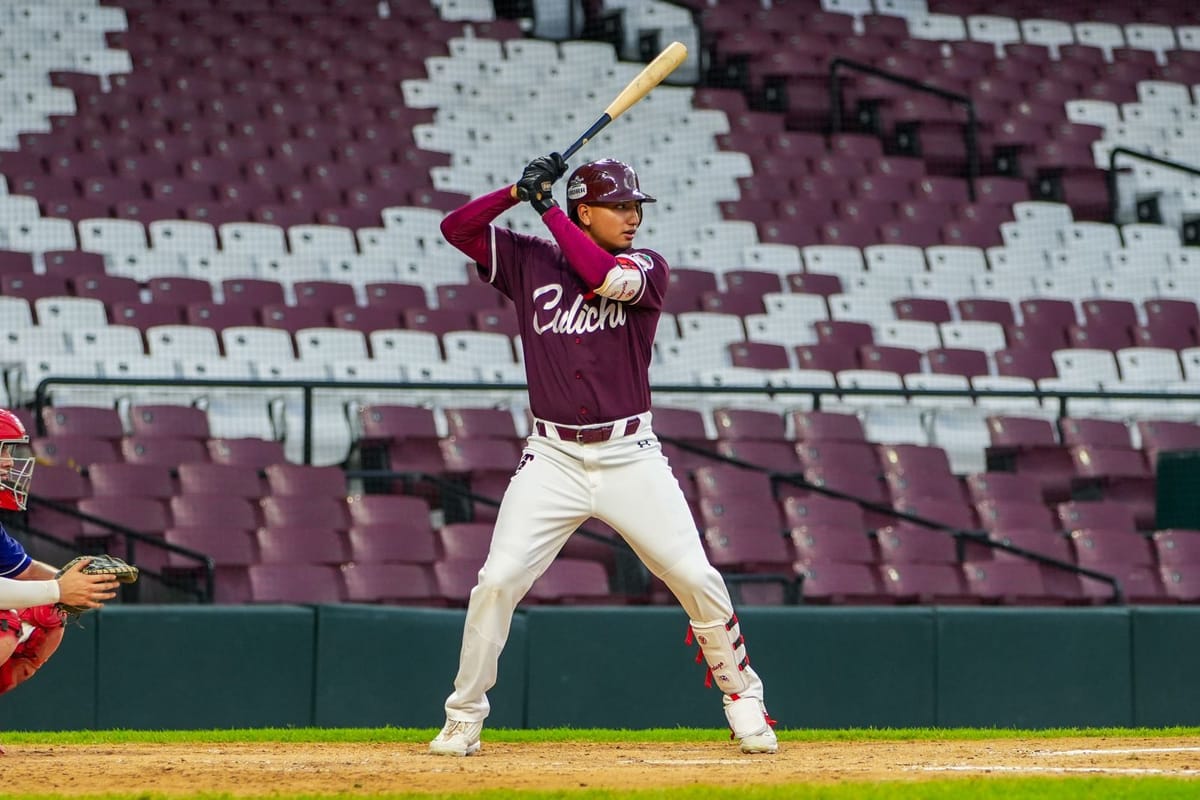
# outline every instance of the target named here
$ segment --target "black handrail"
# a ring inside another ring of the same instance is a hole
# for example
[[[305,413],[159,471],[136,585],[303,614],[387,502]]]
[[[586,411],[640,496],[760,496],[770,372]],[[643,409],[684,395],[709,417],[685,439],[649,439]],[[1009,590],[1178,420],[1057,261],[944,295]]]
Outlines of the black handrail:
[[[395,381],[365,381],[241,379],[159,378],[115,377],[49,376],[41,379],[34,390],[33,409],[38,433],[44,436],[45,430],[41,415],[42,409],[50,405],[48,397],[50,386],[57,385],[134,386],[234,388],[262,390],[300,390],[304,400],[303,421],[302,460],[306,464],[311,464],[313,421],[313,390],[326,389],[336,390],[441,391],[526,391],[527,384],[464,382],[441,383]]]
[[[835,498],[854,502],[862,508],[898,518],[925,528],[946,533],[956,540],[960,557],[965,542],[974,542],[994,550],[1001,550],[1046,565],[1095,579],[1110,585],[1113,591],[1111,603],[1122,604],[1124,595],[1120,581],[1114,576],[1102,573],[1004,542],[997,541],[988,537],[985,531],[963,529],[866,499],[853,494],[812,483],[799,474],[777,472],[761,465],[709,450],[690,442],[659,433],[657,437],[662,441],[719,463],[767,474],[773,483],[780,482]]]
[[[1149,153],[1135,150],[1122,146],[1113,147],[1109,154],[1109,169],[1105,176],[1109,195],[1109,216],[1111,224],[1118,224],[1119,203],[1117,181],[1117,159],[1120,154],[1200,177],[1200,168],[1190,165],[1162,158]]]
[[[829,85],[831,109],[830,129],[835,135],[841,131],[842,119],[842,99],[840,69],[845,68],[874,76],[897,84],[913,90],[933,95],[965,107],[967,116],[964,132],[964,139],[967,151],[967,178],[969,198],[973,203],[976,198],[975,184],[980,172],[977,138],[978,122],[974,102],[969,96],[943,89],[932,84],[850,59],[836,57],[830,61]]]
[[[459,498],[496,508],[500,507],[500,499],[475,492],[444,475],[400,469],[378,469],[356,468],[343,471],[347,480],[405,480],[425,483],[437,488],[441,492],[447,492]],[[612,550],[618,566],[614,589],[627,594],[633,594],[635,589],[631,584],[629,570],[638,572],[640,585],[637,590],[645,591],[646,570],[624,538],[615,538],[601,534],[587,528],[585,523],[572,534],[604,545]]]
[[[125,538],[125,552],[123,556],[128,563],[137,564],[136,543],[178,554],[197,561],[203,572],[203,591],[196,591],[198,603],[212,603],[214,599],[215,573],[215,561],[208,555],[132,529],[118,523],[85,512],[66,504],[30,493],[28,499],[29,505],[44,507],[66,516],[96,525]],[[55,537],[38,530],[25,523],[19,523],[23,529],[68,547],[72,546]],[[123,593],[137,595],[137,583],[121,587]],[[162,578],[160,574],[141,569],[147,573]]]
[[[331,390],[445,392],[523,392],[528,389],[525,383],[494,383],[464,382],[443,383],[395,381],[262,380],[67,377],[68,376],[42,378],[34,392],[35,423],[40,435],[46,432],[40,415],[42,408],[48,406],[49,386],[56,385],[136,386],[239,388],[263,390],[302,390],[305,400],[303,443],[304,463],[311,463],[313,390]],[[1200,392],[1176,393],[1157,391],[1135,392],[1127,391],[968,389],[859,388],[828,386],[786,386],[740,385],[702,386],[694,384],[651,384],[654,394],[713,394],[783,396],[807,396],[812,398],[814,409],[819,411],[821,398],[827,395],[906,398],[923,397],[969,398],[992,397],[1025,398],[1058,401],[1058,416],[1067,416],[1069,399],[1088,399],[1200,401]]]
[[[770,396],[798,394],[811,396],[815,410],[820,410],[820,398],[825,395],[890,397],[897,398],[932,397],[960,398],[967,397],[972,399],[996,397],[1049,399],[1058,401],[1058,416],[1066,416],[1070,399],[1200,400],[1200,392],[1174,393],[1155,391],[1056,390],[976,389],[859,388],[822,386],[816,387],[741,385],[709,386],[699,387],[693,384],[685,385],[651,385],[654,393],[719,394],[753,394]]]
[[[70,377],[44,377],[35,388],[35,419],[40,433],[44,433],[40,410],[48,404],[48,393],[50,385],[95,385],[228,387],[259,389],[302,389],[305,399],[304,454],[311,454],[313,390],[327,389],[444,391],[526,391],[525,383],[484,384],[477,382],[436,383],[418,382],[280,380],[262,381],[215,379],[165,379]],[[757,395],[806,395],[812,397],[814,408],[820,408],[820,398],[825,395],[894,397],[998,397],[1056,399],[1059,403],[1059,416],[1066,416],[1068,398],[1167,400],[1200,400],[1200,392],[1188,393],[1031,390],[925,389],[914,389],[740,385],[708,386],[687,385],[652,385],[654,393]],[[1040,562],[1058,566],[1063,563],[1016,547],[988,540],[987,546],[1012,552]],[[939,523],[883,506],[875,506],[876,510],[922,525],[946,528]],[[392,477],[411,476],[418,473],[363,470],[347,472],[348,477]],[[1112,577],[1071,566],[1078,572],[1113,584],[1115,598],[1121,597],[1120,585]],[[765,469],[702,449],[696,451],[714,459],[753,469]],[[836,497],[840,494],[834,490],[802,483],[795,484]],[[453,487],[473,500],[498,504],[497,500],[476,495]],[[135,539],[145,538],[141,533],[109,525]],[[688,444],[660,435],[660,439],[690,450]],[[610,541],[605,537],[580,529],[585,537]],[[968,531],[956,531],[955,536],[971,538],[979,534]],[[866,505],[869,501],[845,494],[845,498]],[[440,481],[437,477],[420,474],[421,479]],[[83,518],[105,524],[103,520],[79,514]],[[151,543],[163,546],[162,542],[150,538]],[[43,499],[43,504],[56,505]]]

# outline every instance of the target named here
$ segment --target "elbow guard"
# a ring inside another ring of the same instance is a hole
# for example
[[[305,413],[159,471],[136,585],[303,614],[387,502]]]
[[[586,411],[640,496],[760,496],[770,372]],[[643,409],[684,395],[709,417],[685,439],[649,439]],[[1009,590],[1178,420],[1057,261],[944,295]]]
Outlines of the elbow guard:
[[[644,270],[650,266],[649,259],[639,254],[629,255],[617,255],[615,265],[609,270],[602,285],[595,289],[595,293],[613,300],[624,302],[637,299],[641,295],[645,282]]]

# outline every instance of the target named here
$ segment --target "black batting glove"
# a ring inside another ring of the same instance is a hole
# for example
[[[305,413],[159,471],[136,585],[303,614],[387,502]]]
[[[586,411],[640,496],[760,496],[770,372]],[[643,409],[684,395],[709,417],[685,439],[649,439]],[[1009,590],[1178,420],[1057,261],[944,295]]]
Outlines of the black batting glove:
[[[526,166],[516,186],[517,199],[529,201],[535,210],[540,214],[557,205],[551,196],[552,184],[566,173],[567,164],[560,154],[553,152],[549,155],[536,158]]]
[[[531,206],[539,216],[543,215],[552,208],[558,207],[557,202],[548,194],[543,197],[529,202]]]

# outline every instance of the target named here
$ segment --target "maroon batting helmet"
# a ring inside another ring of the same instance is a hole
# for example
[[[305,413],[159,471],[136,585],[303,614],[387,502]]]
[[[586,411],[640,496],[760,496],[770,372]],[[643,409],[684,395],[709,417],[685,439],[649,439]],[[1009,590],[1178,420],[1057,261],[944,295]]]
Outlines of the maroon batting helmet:
[[[641,191],[637,175],[633,168],[622,162],[612,159],[604,159],[582,165],[573,172],[568,180],[566,192],[568,216],[572,219],[577,219],[576,210],[580,203],[614,203],[628,201],[655,202],[655,198]]]

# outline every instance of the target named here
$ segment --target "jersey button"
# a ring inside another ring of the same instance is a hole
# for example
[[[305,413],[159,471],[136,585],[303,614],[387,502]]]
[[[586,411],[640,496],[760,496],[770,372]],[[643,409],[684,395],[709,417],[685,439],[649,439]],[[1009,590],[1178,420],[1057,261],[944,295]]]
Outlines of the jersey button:
[[[577,344],[581,344],[582,342],[582,338],[580,337],[576,337],[575,339],[575,343]]]
[[[582,374],[580,371],[576,371],[575,376],[574,376],[577,380],[581,380],[582,378]]]
[[[588,413],[588,409],[586,407],[582,406],[581,406],[579,410],[580,415],[584,415]]]

